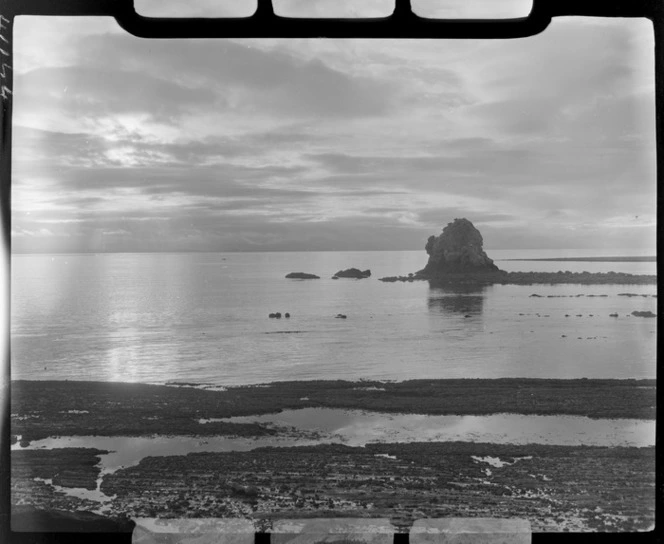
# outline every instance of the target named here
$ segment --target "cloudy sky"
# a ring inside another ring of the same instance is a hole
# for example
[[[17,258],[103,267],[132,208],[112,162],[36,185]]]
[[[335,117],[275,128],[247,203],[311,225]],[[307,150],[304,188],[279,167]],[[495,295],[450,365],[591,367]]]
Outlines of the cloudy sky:
[[[539,36],[511,41],[239,40],[145,40],[132,37],[107,18],[18,18],[15,33],[15,68],[12,244],[14,252],[109,251],[224,251],[421,249],[427,238],[456,217],[466,217],[482,230],[487,248],[655,248],[655,144],[652,26],[644,20],[561,19]],[[206,1],[186,16],[242,13],[230,3]],[[144,13],[156,15],[154,0],[136,2]],[[353,12],[347,1],[335,3],[335,16]],[[319,1],[306,0],[311,14],[321,14]],[[300,0],[280,1],[290,10],[306,4]],[[363,5],[380,13],[383,2],[374,0]],[[447,7],[430,15],[455,16]]]

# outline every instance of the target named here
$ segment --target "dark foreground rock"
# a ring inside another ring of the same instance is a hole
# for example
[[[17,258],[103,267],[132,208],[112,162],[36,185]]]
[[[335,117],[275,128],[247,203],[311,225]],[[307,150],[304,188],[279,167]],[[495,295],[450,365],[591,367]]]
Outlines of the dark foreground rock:
[[[367,278],[371,276],[371,272],[369,269],[362,271],[356,268],[350,268],[345,270],[341,270],[334,274],[333,279],[344,278],[362,279]]]
[[[96,489],[96,481],[101,470],[99,466],[100,456],[109,453],[108,451],[89,448],[69,448],[63,449],[50,449],[20,450],[12,452],[11,474],[13,479],[24,478],[30,480],[38,479],[51,480],[53,484],[68,488],[79,488],[91,490]]]
[[[260,448],[245,452],[193,453],[186,456],[153,457],[104,477],[101,490],[108,495],[115,495],[114,506],[139,517],[245,517],[256,520],[329,516],[386,517],[399,527],[408,528],[414,520],[424,517],[515,517],[529,519],[536,531],[624,531],[647,530],[654,522],[655,500],[655,448],[525,445],[519,446],[461,442],[376,444],[356,448],[340,444],[282,448]]]
[[[49,508],[49,504],[44,504],[40,509],[30,505],[11,506],[11,529],[16,532],[53,533],[132,533],[135,523],[125,515],[119,514],[107,517],[87,511],[68,511]]]
[[[294,272],[287,274],[285,277],[289,279],[320,279],[320,277],[314,274],[312,274],[301,272]]]

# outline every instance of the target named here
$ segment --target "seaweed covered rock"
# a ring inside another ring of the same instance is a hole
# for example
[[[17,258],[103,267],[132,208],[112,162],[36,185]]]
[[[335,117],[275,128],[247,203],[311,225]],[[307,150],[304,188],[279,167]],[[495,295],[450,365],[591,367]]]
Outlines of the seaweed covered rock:
[[[433,278],[449,274],[474,274],[492,272],[499,272],[498,268],[483,250],[483,239],[479,231],[468,219],[456,219],[445,227],[439,236],[430,236],[425,246],[429,259],[424,269],[418,272],[418,276]]]

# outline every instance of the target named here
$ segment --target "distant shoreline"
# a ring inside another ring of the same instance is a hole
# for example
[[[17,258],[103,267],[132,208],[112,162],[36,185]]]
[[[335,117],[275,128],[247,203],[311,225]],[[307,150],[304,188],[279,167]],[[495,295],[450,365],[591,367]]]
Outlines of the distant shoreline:
[[[496,261],[524,261],[555,262],[656,262],[657,258],[656,256],[616,256],[612,257],[582,257],[548,258],[522,258],[500,259],[493,259]]]

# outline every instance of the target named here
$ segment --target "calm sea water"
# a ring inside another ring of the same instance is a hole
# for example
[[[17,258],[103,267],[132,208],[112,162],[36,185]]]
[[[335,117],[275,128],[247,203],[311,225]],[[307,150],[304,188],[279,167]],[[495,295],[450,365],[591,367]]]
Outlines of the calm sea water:
[[[158,383],[177,381],[231,385],[298,379],[387,379],[483,377],[620,378],[655,378],[656,320],[627,316],[634,310],[657,311],[656,286],[585,285],[495,286],[454,291],[430,288],[426,282],[382,283],[377,277],[404,274],[423,268],[427,258],[422,251],[404,252],[365,252],[48,255],[13,255],[12,260],[11,326],[12,378],[123,381]],[[506,262],[499,259],[587,255],[631,255],[623,250],[595,252],[497,251],[488,252],[504,270],[549,271],[618,271],[654,275],[655,263],[532,262]],[[332,273],[352,266],[373,271],[369,280],[330,280]],[[284,275],[295,270],[318,274],[323,279],[311,281],[286,280]],[[608,297],[534,298],[530,294],[551,295],[604,294]],[[291,312],[291,319],[268,319],[269,312]],[[650,295],[630,298],[617,295],[626,292]],[[348,319],[334,319],[339,312],[348,315]]]

